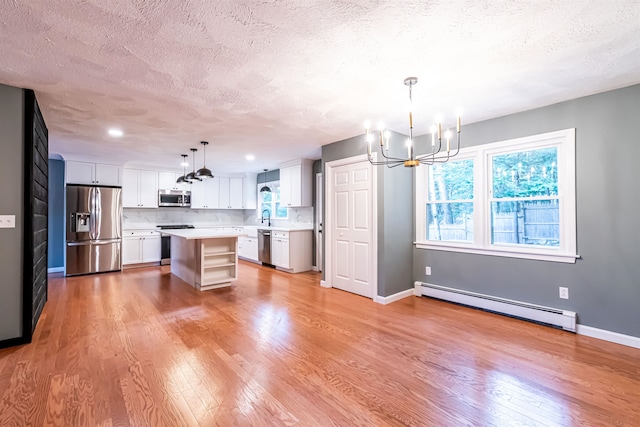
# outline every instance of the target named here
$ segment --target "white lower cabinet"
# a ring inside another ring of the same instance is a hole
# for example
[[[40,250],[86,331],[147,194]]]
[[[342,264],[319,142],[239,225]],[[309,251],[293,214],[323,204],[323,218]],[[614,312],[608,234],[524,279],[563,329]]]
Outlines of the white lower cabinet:
[[[284,268],[288,269],[290,257],[289,232],[272,232],[271,249],[271,260],[273,265]]]
[[[238,254],[241,258],[256,262],[259,262],[258,255],[258,241],[257,237],[241,236],[239,239],[239,245]]]
[[[272,231],[271,244],[271,260],[273,265],[282,270],[293,273],[308,271],[312,269],[312,230],[297,230],[293,231]]]
[[[125,231],[122,246],[122,260],[123,265],[139,264],[146,263],[159,262],[161,258],[161,235],[156,231]]]

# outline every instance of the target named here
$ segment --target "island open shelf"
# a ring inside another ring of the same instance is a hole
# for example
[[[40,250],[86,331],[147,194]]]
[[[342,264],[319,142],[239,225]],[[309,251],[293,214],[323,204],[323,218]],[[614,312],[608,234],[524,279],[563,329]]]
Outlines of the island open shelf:
[[[162,233],[172,236],[171,243],[171,273],[198,289],[202,291],[230,286],[232,281],[237,279],[238,267],[238,237],[245,234],[222,232],[216,232],[208,230],[172,230]]]

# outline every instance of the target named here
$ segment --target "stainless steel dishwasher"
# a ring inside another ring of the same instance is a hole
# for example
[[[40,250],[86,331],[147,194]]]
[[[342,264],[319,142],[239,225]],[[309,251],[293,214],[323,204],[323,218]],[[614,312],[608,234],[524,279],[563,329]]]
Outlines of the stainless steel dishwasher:
[[[264,230],[258,229],[258,258],[262,263],[271,265],[271,230]]]

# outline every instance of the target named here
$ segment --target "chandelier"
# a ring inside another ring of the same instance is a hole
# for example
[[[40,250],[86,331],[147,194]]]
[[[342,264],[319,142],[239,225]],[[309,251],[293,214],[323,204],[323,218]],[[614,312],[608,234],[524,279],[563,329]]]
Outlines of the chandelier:
[[[406,167],[415,167],[421,164],[431,165],[438,163],[445,163],[452,157],[456,156],[460,150],[460,132],[461,128],[460,119],[460,114],[457,114],[456,127],[457,133],[457,137],[453,147],[451,141],[452,132],[448,128],[443,134],[442,129],[442,115],[436,116],[436,124],[430,127],[431,139],[431,151],[426,154],[416,156],[414,152],[413,133],[413,121],[412,88],[419,80],[415,77],[409,77],[404,80],[404,84],[409,87],[409,137],[406,142],[407,154],[407,158],[402,158],[394,157],[389,155],[389,144],[390,134],[389,130],[385,130],[383,122],[378,123],[377,130],[371,130],[371,123],[368,119],[365,124],[368,161],[374,165],[385,165],[390,168],[402,165]],[[375,159],[373,155],[373,144],[377,136],[379,134],[379,150],[383,159],[381,160]],[[443,135],[445,140],[445,144],[443,145]]]

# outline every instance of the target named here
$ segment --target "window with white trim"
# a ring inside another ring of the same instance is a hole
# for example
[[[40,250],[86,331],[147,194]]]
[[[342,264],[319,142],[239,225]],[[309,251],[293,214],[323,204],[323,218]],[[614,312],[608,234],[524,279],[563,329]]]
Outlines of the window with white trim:
[[[269,214],[272,219],[288,219],[288,209],[280,205],[280,185],[278,180],[266,183],[259,183],[257,187],[258,189],[258,216],[261,217],[264,210],[268,210]],[[260,189],[266,185],[271,188],[271,192],[260,192]]]
[[[575,129],[560,131],[462,149],[460,155],[446,163],[417,168],[416,175],[416,247],[423,248],[563,262],[575,262],[576,256],[575,159]]]

